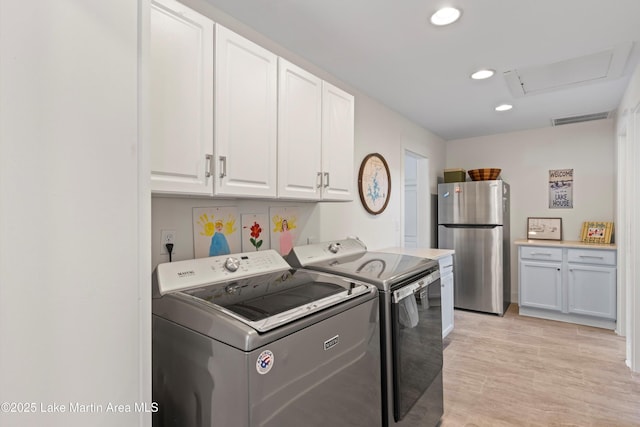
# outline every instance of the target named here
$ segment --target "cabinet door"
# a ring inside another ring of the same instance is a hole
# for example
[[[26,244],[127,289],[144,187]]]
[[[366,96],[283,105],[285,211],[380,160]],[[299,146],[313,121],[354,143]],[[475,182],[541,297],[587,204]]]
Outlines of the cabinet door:
[[[585,265],[569,264],[568,291],[569,312],[573,313],[607,318],[616,320],[616,267],[591,266]]]
[[[441,300],[442,322],[442,335],[444,339],[454,328],[454,292],[453,257],[450,255],[441,258],[438,260],[441,277]]]
[[[215,195],[271,197],[276,197],[277,89],[277,59],[276,55],[223,27],[216,24],[215,77],[215,123],[214,166],[215,173],[214,190]]]
[[[442,290],[441,294],[442,302],[441,300],[442,314],[442,333],[444,339],[454,328],[454,301],[453,303],[454,295],[453,291],[454,281],[454,277],[452,272],[441,277],[441,282]]]
[[[213,148],[213,40],[214,22],[173,0],[152,0],[150,14],[150,44],[149,87],[151,158],[151,190],[157,193],[212,194],[212,184],[207,172]]]
[[[354,108],[355,102],[353,96],[326,82],[323,82],[322,111],[322,158],[323,180],[322,196],[324,200],[353,200],[354,145]]]
[[[547,263],[531,261],[521,261],[519,265],[520,269],[519,276],[520,274],[519,304],[522,306],[547,309],[551,310],[562,311],[561,263]]]
[[[278,197],[316,200],[320,199],[321,176],[321,125],[322,81],[317,77],[279,57],[278,112]]]

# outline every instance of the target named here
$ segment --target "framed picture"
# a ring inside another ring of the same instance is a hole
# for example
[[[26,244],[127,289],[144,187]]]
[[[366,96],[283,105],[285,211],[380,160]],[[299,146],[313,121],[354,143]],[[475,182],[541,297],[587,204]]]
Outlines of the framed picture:
[[[583,223],[581,235],[581,241],[588,243],[602,243],[607,244],[611,243],[614,227],[612,222],[588,221]]]
[[[527,218],[527,239],[553,240],[562,240],[562,218],[531,217]]]
[[[390,195],[391,187],[390,171],[387,163],[383,156],[377,153],[373,153],[367,155],[362,162],[360,168],[358,176],[358,182],[359,194],[362,204],[366,211],[374,215],[382,213],[388,205]]]

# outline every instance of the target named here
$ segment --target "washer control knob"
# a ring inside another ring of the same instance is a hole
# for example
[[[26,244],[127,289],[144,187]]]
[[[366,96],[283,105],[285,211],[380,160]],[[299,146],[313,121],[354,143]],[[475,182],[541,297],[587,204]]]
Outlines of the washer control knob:
[[[240,263],[239,258],[230,257],[228,258],[227,258],[224,264],[224,268],[228,271],[230,272],[234,272],[238,270]]]
[[[330,252],[335,254],[336,253],[338,252],[340,248],[340,244],[338,243],[331,243],[328,248]]]

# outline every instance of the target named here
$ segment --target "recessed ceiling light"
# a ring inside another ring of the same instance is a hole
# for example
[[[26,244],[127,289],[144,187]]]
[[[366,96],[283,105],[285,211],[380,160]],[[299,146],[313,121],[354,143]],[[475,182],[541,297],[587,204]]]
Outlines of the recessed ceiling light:
[[[445,7],[440,9],[431,16],[431,23],[437,26],[442,26],[450,24],[458,20],[461,15],[461,10],[451,7]]]
[[[495,110],[501,112],[511,110],[513,107],[513,105],[509,104],[502,104],[496,107],[495,106]]]
[[[481,69],[471,74],[471,78],[476,80],[480,80],[485,79],[492,77],[495,73],[495,71],[491,69]]]

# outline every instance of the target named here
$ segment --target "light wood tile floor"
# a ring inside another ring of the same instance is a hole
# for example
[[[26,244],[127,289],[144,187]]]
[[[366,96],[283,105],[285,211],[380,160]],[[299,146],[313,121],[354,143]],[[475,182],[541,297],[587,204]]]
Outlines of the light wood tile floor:
[[[440,427],[559,426],[640,426],[640,374],[634,374],[625,366],[625,339],[608,330],[521,316],[517,312],[517,305],[512,304],[505,317],[455,310],[455,329],[445,340],[443,377],[444,385],[444,413]]]

